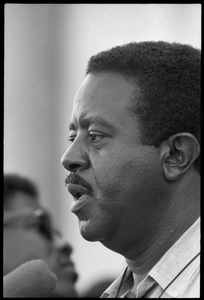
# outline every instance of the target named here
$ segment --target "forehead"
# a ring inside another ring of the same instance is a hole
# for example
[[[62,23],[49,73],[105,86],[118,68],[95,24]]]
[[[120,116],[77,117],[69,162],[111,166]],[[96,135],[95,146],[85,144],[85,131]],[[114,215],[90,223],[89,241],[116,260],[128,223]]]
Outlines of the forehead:
[[[117,74],[109,73],[101,73],[99,74],[88,74],[82,84],[78,90],[75,98],[74,103],[72,114],[72,120],[79,120],[83,116],[89,116],[93,118],[94,115],[99,115],[105,117],[121,116],[126,114],[130,114],[129,108],[130,102],[135,90],[135,85],[131,82],[128,81],[123,77]]]

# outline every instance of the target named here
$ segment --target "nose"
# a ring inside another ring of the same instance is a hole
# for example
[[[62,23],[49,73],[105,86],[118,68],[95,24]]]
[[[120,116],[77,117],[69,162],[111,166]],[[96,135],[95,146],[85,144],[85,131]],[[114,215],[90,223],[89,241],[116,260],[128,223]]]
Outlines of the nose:
[[[55,247],[59,253],[64,254],[68,256],[71,255],[71,254],[73,250],[72,246],[64,240],[61,236],[62,235],[56,235],[54,240],[55,242]]]
[[[89,166],[90,165],[88,156],[85,150],[81,144],[75,140],[63,155],[61,159],[61,162],[64,168],[69,171],[72,172],[74,172],[78,170],[79,169],[83,169],[81,170],[88,168]]]

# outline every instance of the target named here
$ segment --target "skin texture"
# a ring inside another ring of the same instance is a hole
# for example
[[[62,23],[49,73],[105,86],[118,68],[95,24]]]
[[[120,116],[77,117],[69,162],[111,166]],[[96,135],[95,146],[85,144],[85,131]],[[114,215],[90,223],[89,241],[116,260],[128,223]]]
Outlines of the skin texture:
[[[43,235],[34,227],[26,228],[19,225],[13,226],[4,226],[4,261],[4,276],[22,264],[33,259],[41,259],[45,261],[58,278],[58,281],[55,289],[49,297],[49,298],[56,297],[78,297],[75,287],[76,277],[76,272],[74,268],[74,265],[71,259],[72,247],[63,241],[57,233],[52,241],[48,239]],[[5,212],[5,216],[11,216],[17,213],[26,212],[31,212],[42,207],[34,197],[22,192],[17,192],[13,197],[11,203],[10,210]]]
[[[192,166],[193,162],[199,155],[199,146],[196,140],[189,134],[182,133],[171,137],[162,143],[159,147],[143,145],[140,140],[141,134],[139,120],[130,113],[130,100],[136,87],[134,83],[115,73],[99,73],[97,74],[88,74],[77,92],[74,103],[70,126],[70,133],[69,137],[71,144],[62,157],[62,164],[72,174],[66,181],[68,190],[74,197],[71,207],[72,212],[76,214],[78,218],[81,235],[88,241],[99,241],[108,248],[123,255],[126,259],[134,261],[139,274],[145,274],[158,260],[188,227],[195,221],[199,214],[199,175]],[[80,178],[85,184],[85,188],[80,186]]]

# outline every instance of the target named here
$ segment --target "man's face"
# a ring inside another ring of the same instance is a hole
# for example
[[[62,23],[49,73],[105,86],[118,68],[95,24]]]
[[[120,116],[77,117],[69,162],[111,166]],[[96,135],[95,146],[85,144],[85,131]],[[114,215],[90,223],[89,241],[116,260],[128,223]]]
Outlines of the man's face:
[[[158,204],[161,200],[163,193],[161,180],[162,176],[162,169],[158,149],[153,146],[145,146],[140,143],[140,136],[139,123],[134,119],[127,107],[136,87],[118,74],[103,74],[94,75],[88,74],[77,93],[74,103],[70,127],[70,135],[71,145],[62,157],[62,163],[65,168],[75,174],[67,179],[68,190],[74,197],[71,207],[72,212],[78,215],[80,231],[84,238],[91,241],[100,241],[106,246],[118,252],[124,247],[126,241],[136,243],[149,237],[149,227],[154,233],[153,223],[159,218],[158,214],[161,209]]]
[[[44,260],[52,271],[56,274],[58,281],[55,289],[51,296],[51,297],[58,296],[71,296],[75,297],[77,294],[74,286],[77,276],[73,263],[70,258],[72,252],[72,248],[69,244],[62,242],[58,233],[54,231],[47,221],[47,226],[41,224],[39,220],[32,217],[32,213],[40,211],[41,207],[36,199],[31,196],[21,192],[17,192],[13,197],[10,210],[4,212],[5,220],[15,220],[15,222],[10,221],[9,225],[4,225],[4,275],[5,275],[26,262],[35,259],[40,259]],[[50,239],[45,230],[48,226],[52,232],[52,238]],[[16,216],[22,216],[22,217],[15,219]],[[48,215],[50,222],[52,218]]]

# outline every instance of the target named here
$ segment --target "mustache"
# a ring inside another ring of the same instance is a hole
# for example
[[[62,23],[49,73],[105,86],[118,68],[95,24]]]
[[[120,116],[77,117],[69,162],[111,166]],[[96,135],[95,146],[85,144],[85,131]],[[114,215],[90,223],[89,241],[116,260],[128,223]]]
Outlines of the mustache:
[[[67,185],[71,183],[72,184],[74,184],[82,186],[91,191],[93,191],[92,187],[87,181],[77,174],[73,173],[70,173],[67,177],[66,175],[65,181],[65,185]]]

